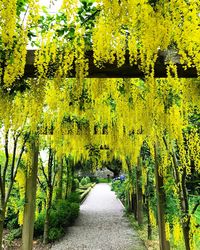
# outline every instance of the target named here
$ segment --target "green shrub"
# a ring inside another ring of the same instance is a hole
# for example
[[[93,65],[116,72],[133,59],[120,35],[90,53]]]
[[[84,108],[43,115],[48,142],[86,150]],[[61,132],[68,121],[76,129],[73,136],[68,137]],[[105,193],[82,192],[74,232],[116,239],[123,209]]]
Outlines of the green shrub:
[[[125,182],[122,182],[121,185],[119,185],[118,189],[116,191],[117,196],[124,204],[126,197],[126,191]]]
[[[22,232],[22,231],[21,227],[20,227],[16,229],[12,229],[9,233],[7,237],[7,241],[10,242],[11,242],[15,239],[21,238]]]
[[[63,235],[64,229],[65,228],[73,223],[78,216],[79,212],[80,204],[80,195],[77,193],[71,193],[66,201],[61,199],[54,202],[53,202],[51,210],[50,208],[49,223],[49,241],[53,241],[58,239]],[[35,237],[43,234],[45,218],[46,211],[42,211],[38,216],[34,226],[35,231],[34,233]]]
[[[85,177],[83,177],[80,182],[81,185],[83,186],[88,184],[91,183],[91,180],[89,176]]]
[[[72,202],[80,203],[80,194],[77,192],[73,192],[68,196],[67,201],[71,203]]]
[[[80,182],[81,185],[83,186],[87,184],[87,179],[86,178],[82,178]]]
[[[56,228],[58,227],[54,228],[55,227],[51,228],[50,227],[49,234],[48,238],[50,242],[51,242],[55,241],[59,239],[64,235],[64,231],[63,228]]]
[[[43,234],[44,229],[44,225],[45,219],[46,211],[46,210],[39,213],[34,225],[34,234],[35,236],[39,236]]]
[[[87,184],[91,183],[90,177],[86,176],[88,177],[85,177],[85,178],[87,182]]]
[[[126,191],[125,182],[121,182],[120,180],[117,180],[113,181],[111,186],[111,190],[115,192],[117,196],[122,202],[123,203],[125,203],[126,195]]]
[[[80,196],[84,191],[85,193],[85,189],[81,189],[83,188],[80,189],[80,188],[76,190],[76,191]]]
[[[91,182],[96,183],[98,183],[98,178],[95,176],[90,176],[90,178]]]
[[[80,205],[77,203],[71,203],[70,206],[70,223],[73,223],[78,216],[79,215]]]
[[[121,184],[121,181],[119,180],[115,180],[117,181],[113,181],[111,187],[112,192],[113,191],[117,191],[119,188]]]
[[[6,217],[4,221],[4,227],[5,227],[11,230],[14,229],[15,229],[19,228],[18,219],[18,211],[17,213],[15,209],[14,209],[12,204],[10,205],[9,203],[8,206]]]
[[[15,214],[16,217],[9,220],[8,221],[6,227],[10,230],[19,228],[18,220],[18,216],[16,215]]]
[[[76,177],[76,179],[74,179],[74,184],[76,189],[80,188],[79,187],[79,181]]]
[[[54,204],[50,212],[50,227],[54,227],[67,226],[69,225],[70,215],[70,203],[68,201],[64,200],[57,200]]]
[[[89,183],[83,186],[79,186],[81,187],[78,189],[85,190],[86,190],[92,186],[92,183]]]
[[[71,196],[71,200],[60,200],[56,201],[56,202],[51,210],[50,215],[50,226],[53,227],[57,227],[61,226],[65,227],[68,226],[77,218],[79,211],[80,206],[79,203],[75,202],[73,202],[73,198],[75,201],[75,198],[80,200],[79,195],[78,196],[74,194],[72,195]]]

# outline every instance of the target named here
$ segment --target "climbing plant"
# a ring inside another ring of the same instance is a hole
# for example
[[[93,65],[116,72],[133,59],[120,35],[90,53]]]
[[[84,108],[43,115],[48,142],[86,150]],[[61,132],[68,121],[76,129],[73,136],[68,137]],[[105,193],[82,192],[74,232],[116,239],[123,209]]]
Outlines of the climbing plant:
[[[58,180],[66,176],[66,184],[58,187],[65,190],[67,197],[72,189],[73,166],[80,161],[91,160],[93,169],[103,162],[111,162],[114,158],[120,161],[123,170],[128,174],[127,189],[127,197],[136,194],[138,211],[142,211],[142,197],[149,192],[147,185],[148,176],[154,175],[154,183],[156,187],[157,203],[157,210],[151,206],[151,200],[149,200],[148,211],[149,223],[155,221],[153,209],[159,213],[157,217],[161,249],[169,249],[170,245],[175,245],[182,239],[187,250],[195,248],[196,239],[199,234],[199,223],[195,216],[199,208],[199,192],[195,203],[191,202],[187,179],[199,177],[200,167],[199,142],[200,84],[199,79],[179,79],[177,64],[183,64],[185,69],[195,67],[199,76],[200,68],[200,6],[199,1],[173,0],[169,1],[125,0],[98,0],[94,1],[64,0],[59,11],[55,13],[49,13],[47,8],[42,8],[38,1],[34,0],[2,1],[0,3],[0,115],[1,137],[5,138],[0,142],[4,152],[0,174],[1,201],[0,240],[1,242],[7,203],[15,180],[19,183],[19,190],[23,189],[19,176],[25,174],[23,195],[28,199],[30,192],[28,181],[37,177],[37,152],[40,138],[49,150],[49,164],[45,165],[40,161],[38,182],[45,187],[46,194],[43,198],[46,202],[46,226],[44,236],[44,242],[48,237],[48,212],[54,199]],[[92,79],[87,78],[90,66],[87,54],[92,52],[94,65],[98,68],[103,68],[110,63],[122,68],[126,61],[131,65],[137,64],[144,74],[144,79]],[[25,79],[24,74],[28,44],[37,47],[34,59],[36,70],[34,79]],[[167,71],[167,79],[157,79],[153,76],[158,55],[163,53],[166,55]],[[34,216],[32,216],[30,226],[24,222],[23,239],[23,249],[31,249]],[[34,209],[30,210],[31,202],[25,203],[24,216],[19,211],[20,221],[27,219],[28,210],[33,215]],[[166,200],[180,211],[172,216],[169,211]],[[18,167],[24,154],[26,167],[23,171]],[[169,194],[173,190],[176,202],[173,203]],[[142,225],[142,214],[137,214],[137,218]],[[144,143],[148,149],[148,158],[144,152]],[[75,78],[69,78],[75,71]],[[11,147],[9,147],[10,140],[14,140]],[[31,175],[34,169],[35,175]],[[136,188],[139,192],[135,193]]]

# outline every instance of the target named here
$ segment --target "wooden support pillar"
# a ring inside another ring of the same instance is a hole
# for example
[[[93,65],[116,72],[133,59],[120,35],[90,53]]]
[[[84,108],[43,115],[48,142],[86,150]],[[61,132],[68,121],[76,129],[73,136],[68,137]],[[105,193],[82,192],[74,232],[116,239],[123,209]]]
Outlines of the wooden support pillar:
[[[163,178],[159,173],[159,158],[157,145],[155,143],[154,147],[155,159],[155,175],[156,183],[157,201],[158,220],[159,239],[160,249],[161,250],[170,250],[170,246],[169,242],[166,238],[165,221],[165,193],[163,187],[164,185]]]
[[[38,139],[34,139],[31,143],[31,161],[30,168],[27,172],[26,185],[25,199],[24,212],[23,224],[22,239],[22,250],[32,250],[33,239],[34,227],[35,214],[36,198],[37,181],[38,163],[39,144]]]

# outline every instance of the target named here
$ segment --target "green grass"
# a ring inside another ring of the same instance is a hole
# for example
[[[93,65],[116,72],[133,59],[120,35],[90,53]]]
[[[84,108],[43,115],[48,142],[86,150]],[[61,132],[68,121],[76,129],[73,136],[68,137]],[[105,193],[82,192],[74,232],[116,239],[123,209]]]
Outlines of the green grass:
[[[110,183],[111,181],[111,180],[110,178],[109,182],[107,178],[98,178],[98,182],[101,183]]]

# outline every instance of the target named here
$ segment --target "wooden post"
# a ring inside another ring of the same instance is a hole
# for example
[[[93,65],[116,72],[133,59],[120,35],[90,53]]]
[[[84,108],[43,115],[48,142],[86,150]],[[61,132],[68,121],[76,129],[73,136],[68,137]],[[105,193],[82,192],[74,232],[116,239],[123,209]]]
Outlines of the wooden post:
[[[23,222],[22,241],[22,250],[32,250],[33,239],[34,227],[35,214],[36,198],[37,179],[38,165],[38,161],[39,145],[38,138],[33,140],[31,143],[31,164],[30,168],[27,172],[26,185],[25,199],[24,214]]]
[[[155,159],[155,175],[156,183],[157,201],[158,219],[159,240],[160,246],[160,250],[168,250],[170,249],[170,245],[166,238],[165,221],[165,193],[163,188],[164,182],[163,183],[163,178],[159,173],[159,162],[158,149],[155,143],[154,147]]]

